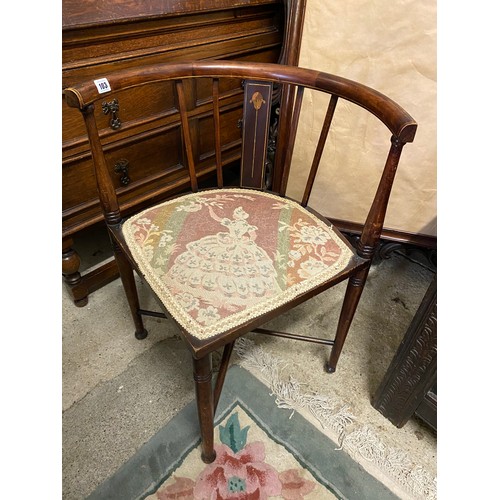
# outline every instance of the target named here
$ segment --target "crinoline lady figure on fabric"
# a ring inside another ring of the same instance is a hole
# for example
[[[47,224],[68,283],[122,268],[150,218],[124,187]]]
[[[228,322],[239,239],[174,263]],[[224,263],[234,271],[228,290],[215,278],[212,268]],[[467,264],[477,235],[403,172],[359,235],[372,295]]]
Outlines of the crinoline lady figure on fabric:
[[[176,257],[173,265],[167,273],[167,278],[171,282],[176,293],[183,293],[187,299],[191,298],[200,300],[186,300],[186,310],[198,309],[203,306],[200,301],[220,309],[231,311],[257,303],[266,297],[274,295],[279,289],[276,270],[271,259],[265,251],[256,244],[257,227],[248,223],[249,214],[240,206],[234,210],[232,219],[218,216],[212,206],[208,206],[209,215],[227,230],[203,237],[197,241],[188,243],[185,251]]]

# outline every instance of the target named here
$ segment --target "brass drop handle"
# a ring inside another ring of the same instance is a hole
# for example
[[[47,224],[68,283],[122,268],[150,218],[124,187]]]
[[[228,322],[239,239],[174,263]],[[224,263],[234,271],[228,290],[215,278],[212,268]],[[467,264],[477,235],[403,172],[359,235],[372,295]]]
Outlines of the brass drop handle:
[[[129,184],[131,180],[128,175],[128,173],[129,163],[127,159],[121,159],[116,162],[114,169],[115,173],[116,173],[121,176],[120,179],[120,183],[125,186]]]
[[[118,116],[119,107],[119,103],[117,99],[113,99],[112,101],[108,102],[102,102],[102,110],[105,115],[111,114],[110,123],[110,127],[115,130],[119,129],[121,126],[121,122]]]

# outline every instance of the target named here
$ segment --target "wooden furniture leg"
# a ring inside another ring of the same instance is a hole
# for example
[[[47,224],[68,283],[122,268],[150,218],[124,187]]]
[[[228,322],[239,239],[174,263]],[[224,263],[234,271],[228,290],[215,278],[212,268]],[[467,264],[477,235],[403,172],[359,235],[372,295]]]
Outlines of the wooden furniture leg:
[[[194,356],[193,359],[194,376],[196,395],[198,416],[201,436],[201,446],[202,450],[201,457],[204,463],[212,463],[216,457],[216,453],[214,449],[214,404],[212,386],[212,376],[211,355],[210,353],[197,360]]]
[[[70,238],[64,238],[62,242],[62,273],[66,284],[69,288],[75,305],[79,307],[83,307],[88,304],[87,288],[83,282],[82,277],[79,271],[80,263],[80,259],[76,251],[72,248],[73,244],[73,240]]]
[[[334,345],[331,352],[329,360],[326,365],[325,368],[328,373],[335,373],[338,360],[340,355],[360,298],[368,275],[369,267],[361,270],[350,278],[348,284],[344,300],[341,311],[336,333]]]
[[[68,292],[72,298],[74,303],[78,307],[85,307],[88,303],[89,295],[119,277],[118,267],[114,259],[96,268],[81,275],[80,271],[81,261],[77,251],[73,247],[73,239],[70,237],[64,237],[62,241],[62,273]]]
[[[115,241],[112,242],[116,261],[118,265],[120,275],[132,315],[136,331],[135,332],[135,337],[140,340],[141,340],[147,337],[148,333],[144,326],[142,317],[139,311],[140,308],[136,285],[132,266]]]

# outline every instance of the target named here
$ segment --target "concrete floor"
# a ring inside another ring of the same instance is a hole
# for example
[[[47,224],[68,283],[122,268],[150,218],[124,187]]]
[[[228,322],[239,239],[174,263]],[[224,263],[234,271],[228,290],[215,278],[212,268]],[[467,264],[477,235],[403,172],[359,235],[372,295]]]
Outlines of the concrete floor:
[[[116,280],[90,295],[88,305],[82,308],[75,307],[68,293],[63,290],[63,472],[63,499],[68,500],[82,499],[129,458],[185,405],[194,398],[190,357],[174,326],[170,322],[153,318],[144,319],[150,336],[141,342],[135,339],[126,301],[120,281]],[[346,403],[356,420],[346,428],[349,433],[367,424],[386,447],[405,454],[411,463],[435,478],[436,472],[436,434],[418,419],[412,419],[401,429],[397,429],[371,406],[370,399],[376,390],[433,276],[424,259],[414,263],[406,256],[394,254],[391,258],[373,266],[336,373],[328,376],[322,369],[329,350],[324,346],[254,335],[249,336],[259,345],[286,363],[284,378],[291,374],[309,390]],[[314,331],[315,336],[332,336],[331,329],[337,317],[345,287],[341,285],[300,306],[274,322],[276,327],[298,333]],[[82,258],[82,270],[108,257],[107,235],[97,233],[84,240],[74,242]],[[138,284],[144,307],[156,308],[139,281]],[[402,498],[414,498],[401,489],[395,480],[395,489]],[[240,362],[237,355],[232,362]]]

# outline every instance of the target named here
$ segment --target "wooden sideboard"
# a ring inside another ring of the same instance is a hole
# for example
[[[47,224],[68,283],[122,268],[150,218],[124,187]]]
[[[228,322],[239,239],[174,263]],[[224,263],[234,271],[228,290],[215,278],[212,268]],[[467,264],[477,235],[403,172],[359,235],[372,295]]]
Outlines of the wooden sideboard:
[[[149,2],[130,2],[123,0],[63,0],[62,67],[62,89],[85,79],[99,79],[116,70],[169,61],[204,59],[230,59],[297,64],[306,0],[156,0]],[[119,199],[125,215],[138,210],[146,200],[161,200],[186,188],[188,181],[178,123],[171,91],[159,85],[154,99],[146,101],[139,88],[108,101],[104,93],[98,119],[110,171],[119,190]],[[87,303],[89,293],[118,276],[115,261],[110,261],[86,274],[80,270],[80,259],[72,239],[82,231],[103,221],[98,199],[92,162],[81,115],[62,103],[62,216],[63,276],[75,304],[81,307]],[[236,81],[221,91],[227,98],[222,119],[223,164],[229,166],[239,160],[240,130],[237,126],[242,110],[231,102],[231,95],[241,91],[241,82]],[[196,146],[197,166],[200,177],[209,176],[215,169],[213,144],[200,140]],[[188,100],[199,105],[209,94],[201,81],[188,92]],[[190,125],[202,131],[206,127],[211,127],[211,112],[207,104],[207,114]]]

